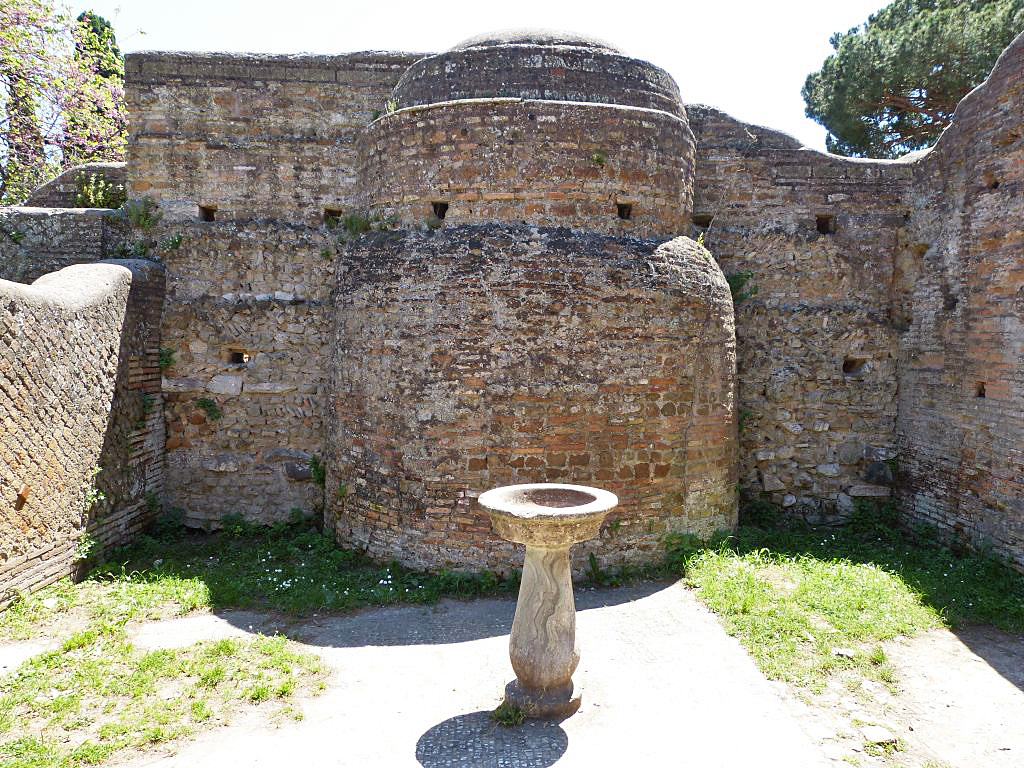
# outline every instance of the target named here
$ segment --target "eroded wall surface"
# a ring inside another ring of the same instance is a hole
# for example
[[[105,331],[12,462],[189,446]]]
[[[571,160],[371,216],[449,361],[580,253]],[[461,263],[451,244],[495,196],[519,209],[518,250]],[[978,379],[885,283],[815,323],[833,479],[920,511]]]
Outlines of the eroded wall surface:
[[[990,546],[1024,569],[1024,77],[1024,35],[1005,51],[986,82],[960,102],[951,126],[917,167],[909,199],[913,206],[897,258],[897,298],[904,321],[900,336],[898,441],[901,499],[909,517],[936,525],[973,546]]]
[[[420,55],[407,53],[366,52],[339,56],[143,53],[126,56],[126,96],[130,117],[128,152],[128,181],[131,197],[149,196],[168,207],[178,202],[194,219],[196,205],[215,211],[217,220],[267,218],[315,225],[323,221],[324,207],[345,208],[355,206],[355,135],[384,107],[399,76]]]
[[[14,282],[29,283],[46,274],[74,264],[85,263],[113,257],[129,236],[123,219],[110,210],[20,207],[0,207],[0,278]]]
[[[520,225],[492,224],[458,227],[435,233],[410,231],[370,234],[342,255],[338,286],[336,334],[330,339],[332,384],[328,512],[339,541],[413,566],[510,569],[520,567],[522,553],[496,535],[475,497],[488,488],[516,483],[549,482],[595,485],[615,492],[620,500],[598,539],[574,548],[574,570],[582,571],[591,552],[602,566],[660,560],[662,536],[672,531],[708,535],[736,524],[734,377],[735,353],[731,300],[724,278],[709,254],[686,237],[667,241],[604,236],[561,228],[541,229]]]
[[[273,56],[214,54],[134,54],[127,56],[127,96],[131,116],[128,171],[130,197],[153,197],[165,212],[154,238],[182,237],[181,246],[164,254],[168,288],[163,323],[164,346],[174,361],[164,372],[168,427],[166,505],[183,510],[192,525],[216,526],[225,515],[239,514],[258,523],[287,519],[295,508],[308,515],[322,506],[322,490],[310,477],[310,458],[323,456],[326,347],[337,238],[324,227],[325,210],[342,215],[355,209],[356,136],[384,107],[400,74],[419,55],[372,52],[339,56]]]
[[[101,546],[123,542],[154,514],[161,489],[163,430],[157,361],[163,286],[163,270],[153,263],[128,261],[72,266],[44,276],[29,286],[0,280],[0,601],[9,601],[18,590],[36,589],[74,571],[77,549],[86,534]]]
[[[890,467],[884,463],[896,456],[897,379],[889,295],[898,228],[903,225],[912,170],[906,164],[849,160],[805,149],[787,135],[739,122],[707,106],[686,108],[697,140],[694,222],[726,274],[747,278],[735,307],[738,359],[741,483],[752,493],[766,492],[772,500],[812,521],[832,520],[848,514],[856,497],[887,497],[891,491]]]

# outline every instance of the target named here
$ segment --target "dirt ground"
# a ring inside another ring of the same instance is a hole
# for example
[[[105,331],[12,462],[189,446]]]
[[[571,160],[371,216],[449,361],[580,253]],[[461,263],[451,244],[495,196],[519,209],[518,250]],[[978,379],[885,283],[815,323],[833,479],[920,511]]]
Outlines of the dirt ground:
[[[774,685],[807,734],[836,765],[887,766],[906,768],[1024,768],[1024,639],[989,627],[974,627],[956,631],[934,630],[917,637],[890,642],[883,649],[897,671],[898,693],[894,696],[884,684],[871,681],[849,686],[842,678],[833,680],[823,694],[808,699],[782,683]],[[894,736],[895,744],[870,745],[870,739],[886,735],[865,727],[879,726]]]

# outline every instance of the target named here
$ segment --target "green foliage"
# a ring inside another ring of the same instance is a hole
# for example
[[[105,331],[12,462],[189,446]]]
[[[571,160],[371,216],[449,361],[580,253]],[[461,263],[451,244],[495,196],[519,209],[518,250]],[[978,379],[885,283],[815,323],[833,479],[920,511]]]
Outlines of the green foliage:
[[[221,530],[213,535],[188,531],[177,525],[153,526],[133,546],[107,555],[107,562],[88,577],[105,594],[112,589],[121,595],[91,599],[96,603],[107,600],[118,615],[128,612],[133,616],[160,614],[157,589],[181,606],[176,612],[206,607],[218,610],[230,608],[277,610],[294,615],[350,610],[365,606],[399,603],[432,603],[445,596],[463,598],[515,594],[519,577],[504,577],[492,572],[470,573],[443,570],[436,573],[417,572],[394,563],[380,564],[358,551],[339,549],[331,537],[320,533],[309,518],[259,527],[236,515],[224,517]],[[0,614],[0,637],[3,633],[3,614]]]
[[[599,167],[604,167],[607,161],[607,156],[606,152],[600,150],[593,153],[590,157],[591,162]]]
[[[106,499],[105,495],[97,486],[97,480],[98,476],[102,470],[98,467],[93,467],[87,482],[84,501],[84,516],[87,516],[94,511],[95,507]]]
[[[183,235],[180,233],[176,233],[176,234],[169,236],[161,241],[159,247],[162,252],[169,252],[179,249],[184,239]]]
[[[738,433],[742,435],[754,419],[754,413],[750,409],[740,408],[737,413],[737,425]]]
[[[98,542],[90,535],[86,533],[77,540],[73,556],[73,561],[80,562],[88,560],[95,552],[98,546]]]
[[[58,175],[61,171],[91,160],[124,160],[127,135],[127,117],[123,94],[123,64],[111,27],[99,17],[87,12],[74,21],[52,0],[3,0],[0,4],[0,205],[18,204],[25,200],[35,188]]]
[[[175,365],[175,354],[173,350],[163,346],[159,351],[158,364],[161,371],[167,370]]]
[[[526,716],[522,709],[513,703],[506,700],[501,703],[497,708],[490,713],[490,719],[498,725],[502,727],[509,728],[521,726],[526,721]]]
[[[784,521],[784,514],[782,508],[773,502],[767,493],[747,490],[741,490],[741,500],[739,512],[740,524],[768,530],[778,527]]]
[[[120,208],[132,228],[143,232],[149,232],[158,224],[162,217],[162,213],[155,201],[148,197],[139,199],[128,200]]]
[[[437,230],[443,226],[443,220],[435,214],[432,213],[426,220],[426,225],[428,229],[433,230]]]
[[[209,398],[201,398],[196,401],[196,407],[202,410],[210,421],[219,421],[223,416],[223,412],[215,401]]]
[[[101,762],[118,753],[135,753],[149,745],[178,739],[216,721],[227,722],[242,703],[257,705],[283,700],[300,690],[315,694],[322,690],[325,671],[316,655],[301,652],[281,636],[200,642],[185,648],[147,651],[132,645],[122,625],[97,621],[65,638],[58,649],[34,656],[0,681],[0,764],[13,767],[66,768]]]
[[[754,277],[754,273],[750,271],[743,271],[725,275],[728,284],[731,292],[734,306],[743,302],[757,294],[758,290],[756,286],[747,287],[750,280]],[[698,241],[702,243],[702,239]]]
[[[313,479],[316,484],[321,487],[325,487],[326,477],[326,468],[318,456],[312,456],[309,460],[308,464]]]
[[[75,197],[75,207],[82,208],[95,208],[116,209],[121,207],[126,201],[126,193],[123,185],[107,181],[102,175],[95,173],[79,174],[77,179],[78,187]]]
[[[947,125],[959,100],[986,77],[1001,52],[1024,28],[1024,0],[895,0],[860,26],[833,36],[830,42],[835,52],[826,59],[820,71],[808,75],[803,91],[807,115],[828,128],[827,146],[829,151],[844,155],[892,158],[932,144]]]
[[[6,237],[19,246],[24,240],[25,234],[17,230],[8,230],[0,227],[0,234]]]

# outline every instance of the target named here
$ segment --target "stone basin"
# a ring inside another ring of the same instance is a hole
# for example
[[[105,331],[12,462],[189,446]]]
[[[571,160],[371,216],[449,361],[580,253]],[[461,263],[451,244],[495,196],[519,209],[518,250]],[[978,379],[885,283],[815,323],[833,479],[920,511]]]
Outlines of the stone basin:
[[[509,645],[510,658],[517,678],[506,686],[506,700],[531,718],[562,718],[573,714],[580,705],[581,698],[571,678],[580,658],[575,637],[575,609],[571,578],[569,552],[571,545],[597,536],[604,518],[619,501],[615,495],[602,489],[566,484],[524,484],[495,488],[480,495],[479,502],[487,511],[495,531],[505,539],[526,545],[523,573]]]
[[[565,484],[525,484],[500,487],[484,492],[478,502],[488,510],[495,532],[507,540],[533,547],[562,549],[597,536],[601,525],[607,514],[619,501],[614,494],[601,489]]]

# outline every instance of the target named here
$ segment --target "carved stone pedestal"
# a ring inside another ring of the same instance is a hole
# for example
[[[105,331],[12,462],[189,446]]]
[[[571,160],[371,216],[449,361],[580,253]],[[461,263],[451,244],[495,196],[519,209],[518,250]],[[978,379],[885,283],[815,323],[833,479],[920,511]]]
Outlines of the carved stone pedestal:
[[[580,706],[580,696],[571,679],[579,660],[575,639],[575,609],[569,561],[569,549],[572,544],[596,537],[606,515],[619,501],[614,494],[600,489],[562,484],[531,484],[501,487],[482,494],[479,501],[487,510],[496,533],[509,540],[526,545],[526,554],[516,611],[510,638],[510,657],[517,679],[506,686],[506,699],[532,718],[559,718],[573,714]]]

